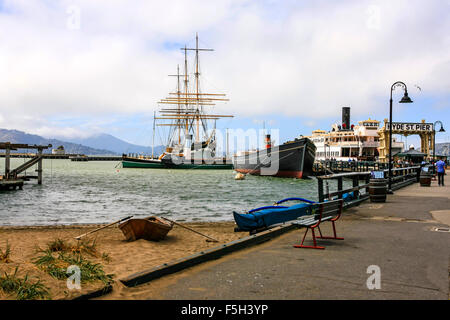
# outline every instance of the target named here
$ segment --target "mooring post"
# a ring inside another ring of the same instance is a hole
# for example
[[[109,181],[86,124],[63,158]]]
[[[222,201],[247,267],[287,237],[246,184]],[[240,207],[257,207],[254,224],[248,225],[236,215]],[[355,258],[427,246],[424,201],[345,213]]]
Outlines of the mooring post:
[[[358,175],[353,177],[353,186],[354,188],[359,186],[359,177]],[[359,199],[359,190],[355,190],[353,191],[356,199]]]
[[[38,162],[38,168],[37,170],[38,174],[38,183],[39,185],[42,184],[42,153],[42,148],[39,148],[38,151],[38,155],[40,158]]]
[[[10,148],[7,146],[5,150],[5,179],[9,179],[10,165]]]
[[[366,185],[370,184],[370,180],[371,176],[372,175],[368,174],[365,177],[365,183]],[[366,194],[369,194],[369,186],[366,186],[365,190]]]
[[[343,181],[342,177],[338,177],[338,198],[341,199],[342,199]]]
[[[323,179],[318,178],[317,181],[318,179],[318,195],[319,201],[321,204],[324,200],[323,185]]]

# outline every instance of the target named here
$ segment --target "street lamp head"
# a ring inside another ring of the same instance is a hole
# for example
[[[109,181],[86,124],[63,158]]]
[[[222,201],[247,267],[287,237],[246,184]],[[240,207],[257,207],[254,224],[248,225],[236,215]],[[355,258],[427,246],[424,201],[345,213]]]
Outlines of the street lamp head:
[[[400,103],[411,103],[413,102],[408,95],[407,91],[405,91],[404,96],[402,98],[399,102]]]
[[[436,121],[434,124],[434,126],[435,128],[438,123],[440,125],[440,129],[439,132],[445,132],[445,128],[444,130],[443,125],[441,121]]]

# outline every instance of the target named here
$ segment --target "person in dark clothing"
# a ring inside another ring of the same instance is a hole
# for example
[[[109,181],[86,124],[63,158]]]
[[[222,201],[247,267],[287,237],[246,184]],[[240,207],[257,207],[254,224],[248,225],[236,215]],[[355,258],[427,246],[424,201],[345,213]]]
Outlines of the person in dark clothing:
[[[441,185],[444,186],[444,182],[445,168],[445,162],[441,160],[440,160],[434,165],[436,165],[438,177],[438,185],[441,186]]]

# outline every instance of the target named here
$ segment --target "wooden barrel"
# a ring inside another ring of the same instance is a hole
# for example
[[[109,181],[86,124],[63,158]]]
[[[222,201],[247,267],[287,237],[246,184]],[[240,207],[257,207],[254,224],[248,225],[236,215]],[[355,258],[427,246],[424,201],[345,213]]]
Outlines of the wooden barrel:
[[[432,174],[427,172],[422,171],[420,174],[420,186],[424,186],[428,187],[431,186]]]
[[[370,179],[369,186],[369,191],[370,201],[373,202],[386,202],[387,186],[387,179]]]

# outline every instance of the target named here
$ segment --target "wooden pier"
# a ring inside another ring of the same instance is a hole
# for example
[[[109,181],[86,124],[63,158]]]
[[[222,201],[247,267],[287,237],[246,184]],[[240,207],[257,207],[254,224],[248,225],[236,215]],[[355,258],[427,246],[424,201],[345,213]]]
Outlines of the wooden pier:
[[[69,155],[63,154],[56,154],[42,153],[42,158],[45,159],[68,159],[69,157]],[[32,158],[36,156],[36,153],[10,153],[9,157],[12,158]],[[6,154],[4,153],[0,153],[0,158],[5,158],[6,156]]]
[[[327,174],[347,173],[352,172],[358,172],[379,171],[388,169],[388,163],[377,162],[371,161],[342,161],[323,160],[314,162],[313,169],[314,175],[319,176]]]
[[[72,156],[68,158],[72,161],[120,161],[123,159],[122,156],[90,156],[82,155],[78,155],[76,156]]]
[[[14,144],[9,142],[0,142],[0,150],[5,150],[5,170],[4,175],[0,176],[0,190],[14,190],[17,188],[22,189],[25,180],[33,179],[37,179],[37,183],[42,185],[42,168],[43,150],[47,149],[53,146],[50,144],[46,146],[38,145],[18,144]],[[27,161],[18,167],[14,169],[11,168],[10,160],[11,156],[11,151],[18,149],[37,149],[37,153]],[[37,165],[37,176],[20,176],[19,174],[23,172],[29,168],[34,165]]]
[[[24,180],[20,179],[9,179],[7,180],[3,179],[3,176],[0,176],[0,189],[1,191],[16,190],[17,188],[21,191],[24,183]]]
[[[122,156],[106,155],[93,156],[89,156],[81,154],[49,154],[43,153],[42,156],[43,159],[69,159],[73,161],[118,161],[122,160]],[[10,153],[9,156],[11,158],[32,158],[37,155],[33,153]],[[6,153],[0,153],[0,158],[6,158]]]

